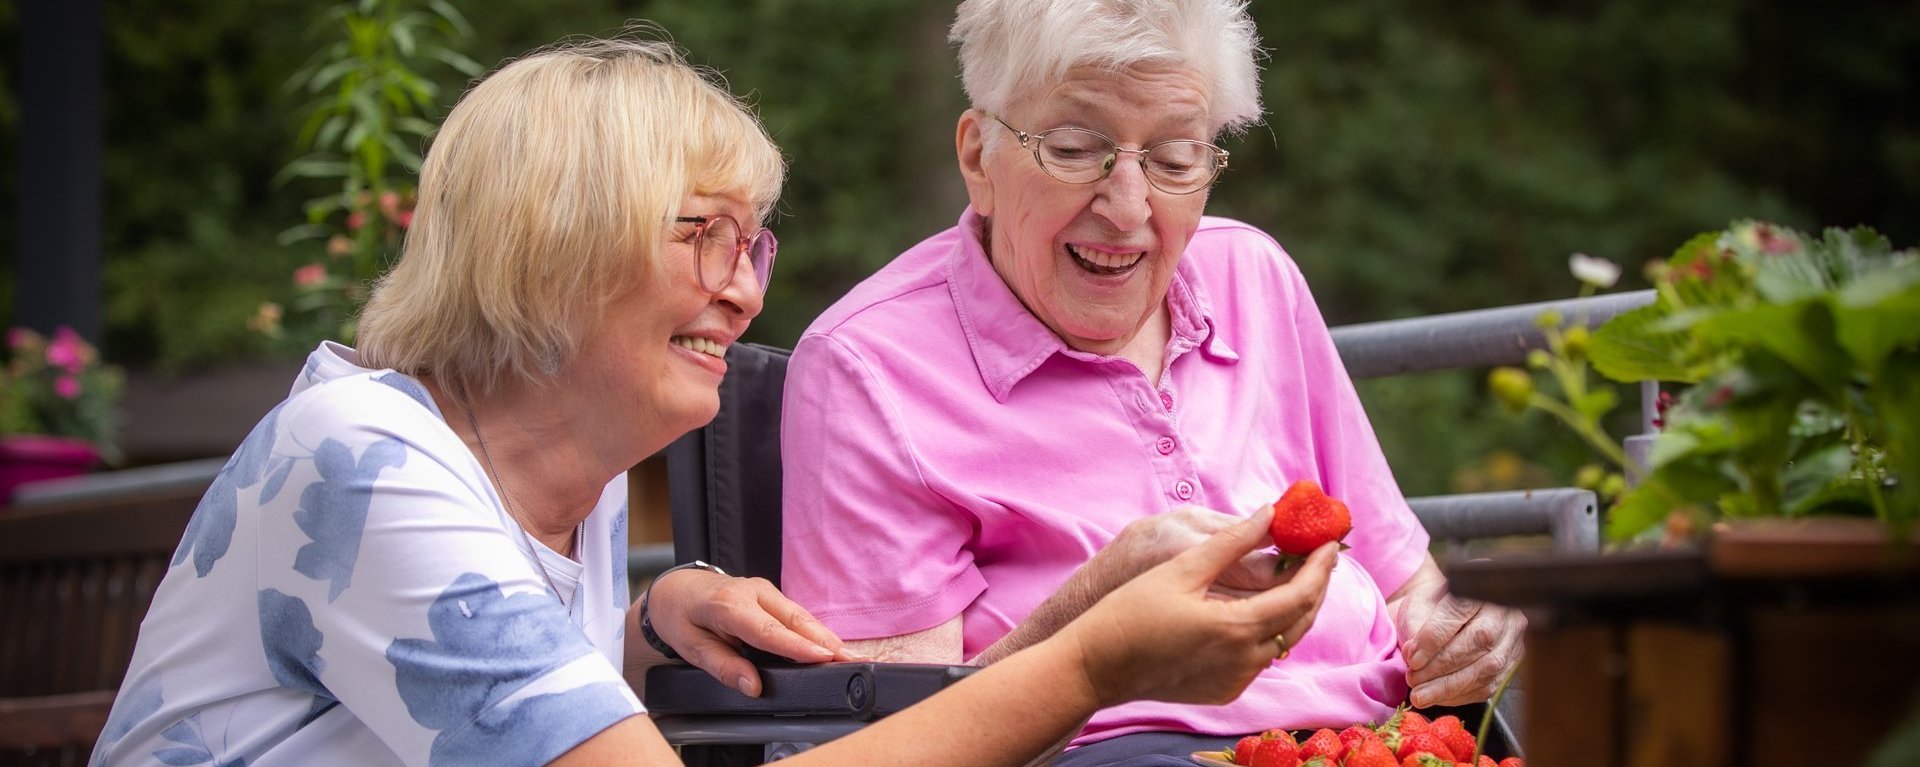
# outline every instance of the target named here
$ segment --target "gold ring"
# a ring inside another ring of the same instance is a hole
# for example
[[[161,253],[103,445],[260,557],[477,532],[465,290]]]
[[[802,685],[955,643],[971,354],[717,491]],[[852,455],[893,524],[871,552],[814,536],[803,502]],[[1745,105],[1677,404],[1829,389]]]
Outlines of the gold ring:
[[[1289,653],[1288,642],[1283,632],[1274,636],[1273,640],[1278,647],[1279,652],[1275,659],[1276,661],[1285,659]]]

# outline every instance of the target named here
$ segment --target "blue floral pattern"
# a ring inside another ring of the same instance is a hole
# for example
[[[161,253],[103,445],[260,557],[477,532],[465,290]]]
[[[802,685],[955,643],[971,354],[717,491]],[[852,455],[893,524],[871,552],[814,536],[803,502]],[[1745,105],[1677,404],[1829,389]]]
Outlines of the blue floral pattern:
[[[344,444],[329,438],[315,451],[314,460],[320,479],[304,490],[293,520],[313,541],[298,550],[294,570],[311,578],[330,581],[328,601],[334,600],[350,585],[370,504],[375,492],[375,481],[382,470],[405,465],[407,455],[405,446],[395,439],[380,440],[367,447],[357,462]]]
[[[460,575],[428,609],[432,639],[396,639],[386,656],[394,666],[398,690],[412,717],[423,726],[441,732],[434,740],[431,764],[513,763],[542,764],[600,728],[632,711],[617,690],[588,685],[562,693],[532,696],[508,706],[500,703],[533,679],[595,650],[575,631],[566,631],[565,614],[559,603],[544,591],[505,595],[494,581],[473,572]],[[567,741],[568,733],[582,722],[594,722],[594,728]],[[543,751],[548,740],[567,743],[557,751]]]
[[[417,379],[353,366],[350,350],[325,345],[312,355],[289,400],[269,413],[228,461],[192,519],[143,624],[135,658],[93,755],[92,764],[242,767],[250,763],[389,764],[546,763],[606,727],[643,710],[619,676],[624,606],[624,496],[611,484],[585,524],[573,616],[542,585],[471,451],[447,425]]]
[[[190,520],[182,541],[171,560],[171,566],[178,566],[192,556],[197,576],[206,577],[228,550],[236,524],[240,492],[259,483],[268,463],[277,435],[275,426],[281,408],[277,406],[254,429],[219,473]],[[263,493],[261,504],[271,500],[272,493]],[[274,482],[270,488],[277,494],[279,482]]]

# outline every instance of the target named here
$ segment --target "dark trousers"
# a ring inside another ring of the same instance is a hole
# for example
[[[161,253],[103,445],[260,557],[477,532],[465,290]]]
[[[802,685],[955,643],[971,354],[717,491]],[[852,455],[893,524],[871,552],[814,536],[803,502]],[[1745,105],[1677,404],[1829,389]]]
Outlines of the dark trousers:
[[[1195,762],[1188,757],[1196,751],[1218,751],[1232,746],[1238,738],[1164,732],[1148,732],[1116,737],[1067,751],[1053,763],[1053,767],[1195,767]]]

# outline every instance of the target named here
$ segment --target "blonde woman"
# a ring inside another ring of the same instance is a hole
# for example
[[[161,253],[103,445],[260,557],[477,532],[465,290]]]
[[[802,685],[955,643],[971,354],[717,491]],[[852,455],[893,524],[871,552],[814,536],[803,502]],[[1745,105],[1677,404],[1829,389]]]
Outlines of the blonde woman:
[[[564,44],[509,63],[470,91],[448,117],[423,166],[418,210],[400,263],[377,287],[363,317],[359,350],[327,342],[313,352],[289,396],[247,437],[200,505],[142,627],[134,661],[93,759],[97,764],[241,764],[680,764],[620,675],[624,663],[660,661],[641,625],[686,659],[754,696],[760,683],[735,643],[750,644],[806,663],[848,658],[840,639],[765,583],[695,569],[675,570],[655,582],[650,604],[630,605],[624,577],[625,469],[715,415],[725,352],[759,311],[775,253],[775,238],[760,225],[779,192],[783,162],[759,123],[665,43],[618,40]],[[1097,708],[1139,698],[1224,702],[1311,626],[1333,556],[1323,550],[1287,584],[1245,599],[1208,599],[1212,579],[1265,537],[1256,518],[1120,588],[1068,628],[912,709],[794,759],[792,765],[894,764],[911,747],[916,766],[1020,764],[1063,738]]]

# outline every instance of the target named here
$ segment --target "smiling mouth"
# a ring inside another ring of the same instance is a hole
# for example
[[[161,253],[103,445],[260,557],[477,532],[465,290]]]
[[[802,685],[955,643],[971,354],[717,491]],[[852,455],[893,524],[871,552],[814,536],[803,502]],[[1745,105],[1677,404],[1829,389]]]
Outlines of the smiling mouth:
[[[693,351],[713,357],[724,359],[726,349],[725,345],[703,338],[688,336],[674,336],[670,340],[674,344]]]
[[[1079,268],[1095,275],[1106,276],[1122,275],[1136,268],[1144,259],[1146,255],[1145,251],[1130,253],[1109,253],[1091,250],[1082,250],[1072,245],[1066,245],[1065,250]]]

